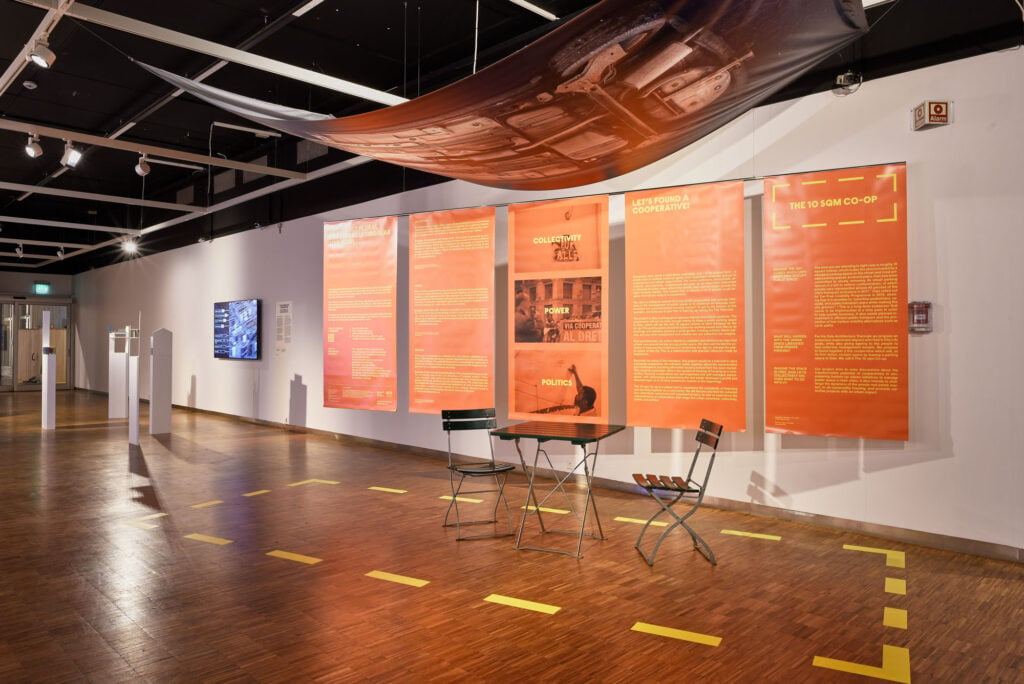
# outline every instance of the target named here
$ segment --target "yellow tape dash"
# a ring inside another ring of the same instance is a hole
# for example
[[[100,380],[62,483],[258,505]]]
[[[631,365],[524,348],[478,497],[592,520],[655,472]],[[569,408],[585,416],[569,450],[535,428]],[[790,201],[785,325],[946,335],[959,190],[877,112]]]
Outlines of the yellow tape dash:
[[[839,182],[843,182],[858,181],[866,179],[863,175],[858,177],[852,177],[842,178],[838,179]]]
[[[647,520],[630,518],[626,517],[615,517],[614,521],[630,523],[643,525],[647,523]],[[649,524],[653,527],[664,527],[668,525],[668,523],[661,521],[654,521]]]
[[[128,520],[123,522],[123,524],[145,530],[157,529],[160,526],[150,523],[148,523],[137,520]]]
[[[473,503],[483,503],[482,499],[471,498],[467,497],[463,497],[459,496],[461,497],[456,497],[458,502]],[[439,497],[441,499],[451,501],[453,497],[449,495],[446,495]]]
[[[886,556],[886,563],[887,567],[906,568],[906,552],[880,548],[851,545],[844,545],[842,549],[863,552],[880,554]]]
[[[320,563],[323,559],[288,552],[279,550],[275,550],[267,553],[266,555],[273,557],[312,565],[315,564]]]
[[[883,626],[906,630],[908,627],[908,615],[907,610],[889,607],[884,607],[883,622]]]
[[[842,672],[907,684],[911,682],[909,649],[887,645],[883,645],[882,666],[877,667],[817,656],[813,660],[814,666]]]
[[[560,509],[550,508],[544,507],[540,507],[538,511],[552,514],[565,515],[571,511]],[[531,511],[537,511],[538,507],[531,505],[521,507],[521,509]]]
[[[865,223],[865,220],[856,220],[854,221],[841,221],[837,224],[841,226],[854,225],[861,225]]]
[[[907,591],[906,579],[901,579],[889,577],[885,577],[885,592],[890,594],[905,595]]]
[[[815,180],[811,181],[803,181],[802,180],[801,185],[807,186],[805,185],[811,185],[824,184],[828,181],[824,180]]]
[[[804,228],[808,228],[827,227],[828,223],[814,223],[810,224],[802,224],[803,229]]]
[[[560,610],[560,607],[547,604],[539,603],[495,594],[491,594],[484,599],[484,601],[547,614],[554,614]]]
[[[402,494],[407,493],[408,490],[383,487],[376,486],[372,486],[368,488],[370,490],[388,493]]]
[[[234,542],[231,540],[205,535],[196,533],[185,535],[185,538],[197,541],[218,545],[226,545]]]
[[[777,541],[781,541],[782,537],[777,535],[773,535],[757,533],[726,529],[721,530],[722,535],[723,534],[767,540]]]
[[[636,622],[630,630],[643,633],[666,637],[714,647],[719,646],[722,640],[721,637],[712,636],[688,631],[640,622]]]
[[[262,489],[264,490],[257,490],[242,494],[246,497],[250,497],[259,496],[270,492],[271,490]]]
[[[369,577],[419,588],[427,585],[429,581],[390,573],[381,571],[372,571],[365,574]]]
[[[219,505],[225,502],[222,500],[214,500],[192,505],[190,507],[194,509],[200,509],[214,506]]]
[[[156,513],[136,518],[134,520],[141,521],[156,519],[168,516],[168,513],[162,512],[158,512],[160,513]]]
[[[287,486],[292,487],[316,483],[321,484],[336,485],[340,482],[331,480],[317,479],[308,479],[306,480],[288,484]]]

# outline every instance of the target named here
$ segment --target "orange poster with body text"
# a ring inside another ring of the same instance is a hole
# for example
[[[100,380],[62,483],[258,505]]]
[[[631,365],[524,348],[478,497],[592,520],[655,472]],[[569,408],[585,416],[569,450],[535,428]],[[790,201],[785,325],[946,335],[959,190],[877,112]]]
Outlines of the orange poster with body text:
[[[324,224],[323,307],[324,360],[324,407],[389,411],[397,410],[396,335],[397,245],[397,217],[330,222]]]
[[[906,164],[894,164],[767,178],[764,182],[764,259],[765,297],[766,429],[771,432],[898,440],[909,439],[908,373]]]
[[[626,342],[627,416],[629,425],[695,429],[705,417],[731,431],[746,430],[743,182],[730,182],[626,193]]]
[[[493,206],[410,215],[409,248],[410,413],[438,413],[442,410],[494,407],[494,245],[495,211]]]
[[[606,325],[608,265],[608,197],[603,195],[509,206],[509,359],[509,418],[569,422],[608,423],[607,371],[608,337]]]

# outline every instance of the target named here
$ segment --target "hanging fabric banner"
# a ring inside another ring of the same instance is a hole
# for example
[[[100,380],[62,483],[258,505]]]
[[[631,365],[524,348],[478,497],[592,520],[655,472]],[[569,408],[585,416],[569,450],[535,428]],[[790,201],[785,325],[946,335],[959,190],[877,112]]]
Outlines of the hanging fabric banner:
[[[608,264],[608,197],[603,195],[509,206],[509,351],[509,417],[515,419],[537,419],[567,422],[607,423],[608,419],[607,373],[608,339],[606,324]]]
[[[909,433],[908,380],[906,165],[897,164],[767,178],[764,183],[766,427],[769,432],[905,440]]]
[[[743,182],[731,182],[626,193],[626,338],[627,418],[630,425],[695,429],[705,417],[732,431],[746,430],[744,291],[744,241]]]
[[[397,217],[375,218],[324,223],[323,307],[324,403],[325,407],[392,411],[397,409],[396,338],[397,248]]]
[[[409,411],[417,413],[438,413],[445,410],[494,407],[494,241],[495,211],[493,206],[411,215],[409,228],[410,386]]]

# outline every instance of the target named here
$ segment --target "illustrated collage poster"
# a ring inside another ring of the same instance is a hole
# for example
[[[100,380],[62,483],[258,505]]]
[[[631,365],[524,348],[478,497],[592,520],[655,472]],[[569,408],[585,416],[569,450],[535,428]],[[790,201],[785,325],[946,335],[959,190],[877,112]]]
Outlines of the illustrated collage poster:
[[[730,182],[626,193],[626,339],[627,418],[630,425],[695,429],[705,417],[736,433],[746,429],[746,394],[744,278],[744,200],[742,180]]]
[[[608,309],[608,199],[606,195],[512,205],[509,209],[509,418],[515,419],[594,423],[608,423],[608,334],[606,317]]]
[[[908,376],[906,170],[905,163],[766,178],[764,185],[766,428],[769,432],[897,440],[909,439]]]
[[[494,406],[494,313],[495,209],[490,207],[412,214],[409,222],[410,413],[438,413],[446,409],[468,409]]]
[[[396,330],[397,302],[397,217],[378,218],[324,223],[323,301],[324,407],[386,411],[397,411]]]

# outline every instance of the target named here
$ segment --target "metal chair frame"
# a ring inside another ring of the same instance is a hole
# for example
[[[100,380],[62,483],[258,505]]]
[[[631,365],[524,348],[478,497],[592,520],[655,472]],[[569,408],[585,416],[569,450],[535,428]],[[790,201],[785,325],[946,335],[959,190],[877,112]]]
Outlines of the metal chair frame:
[[[633,474],[635,481],[661,506],[645,523],[636,542],[635,547],[648,564],[653,566],[655,555],[666,537],[677,527],[682,527],[689,533],[695,548],[713,565],[717,564],[715,556],[707,542],[686,522],[699,508],[704,497],[717,452],[717,448],[723,426],[703,418],[696,435],[697,446],[686,477]],[[649,555],[640,547],[645,534],[654,521],[664,513],[668,513],[675,521],[666,527],[657,540]],[[711,449],[701,482],[695,482],[693,478],[704,447]],[[671,507],[681,502],[691,507],[681,515]]]
[[[489,460],[475,463],[460,463],[455,461],[452,449],[452,431],[479,430],[489,431],[497,428],[494,408],[480,409],[442,410],[442,426],[448,436],[448,469],[450,474],[451,500],[445,513],[443,527],[456,527],[456,540],[512,536],[514,531],[511,513],[504,492],[509,473],[515,470],[514,464],[496,463],[494,459],[493,444],[488,433]],[[463,520],[459,508],[459,496],[489,493],[497,494],[490,519]],[[464,535],[462,528],[466,526],[489,524],[497,524],[499,507],[503,504],[508,522],[508,532],[495,531],[476,535]],[[493,487],[462,490],[467,478],[473,481],[483,478],[493,478]],[[455,522],[449,522],[449,517],[453,510],[455,514]]]

